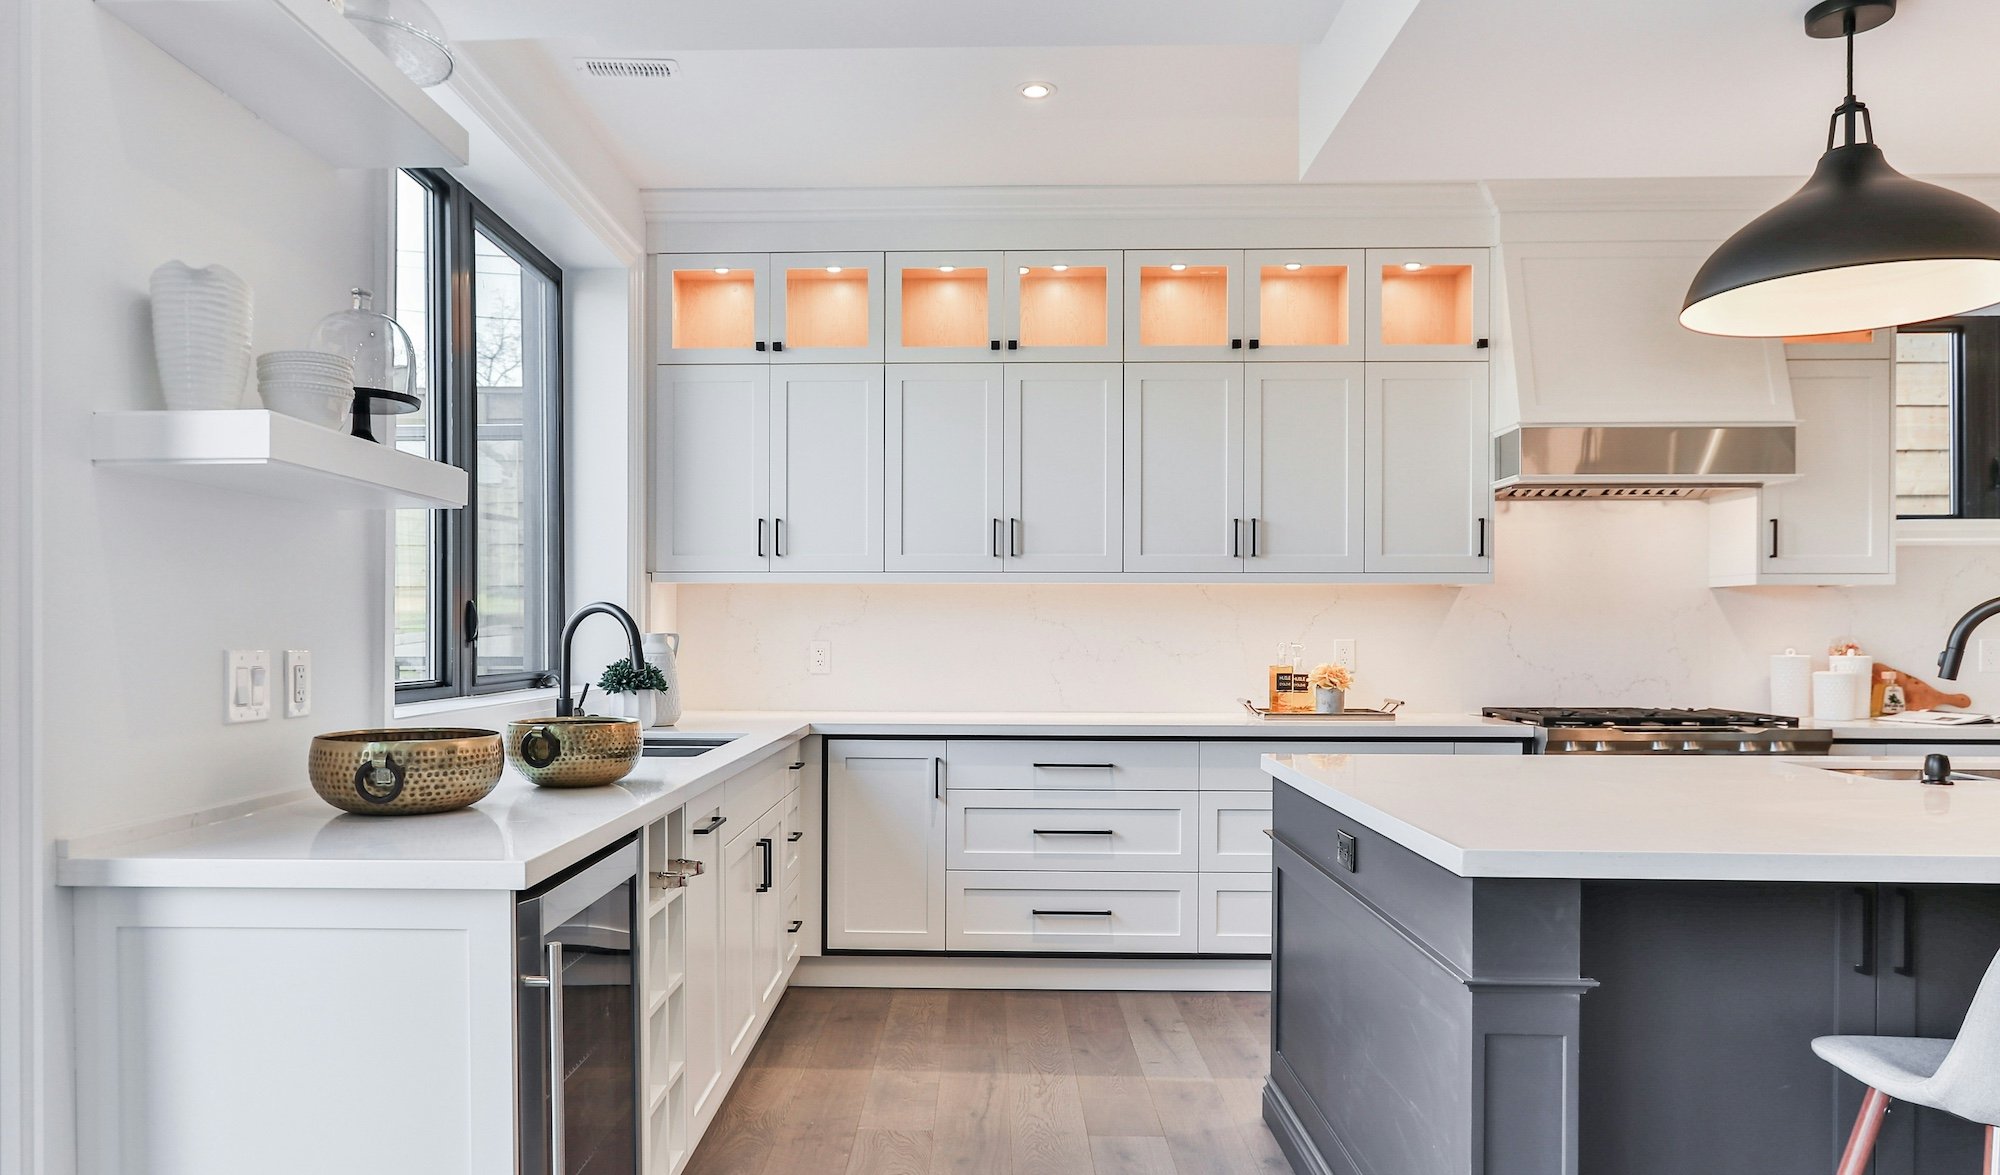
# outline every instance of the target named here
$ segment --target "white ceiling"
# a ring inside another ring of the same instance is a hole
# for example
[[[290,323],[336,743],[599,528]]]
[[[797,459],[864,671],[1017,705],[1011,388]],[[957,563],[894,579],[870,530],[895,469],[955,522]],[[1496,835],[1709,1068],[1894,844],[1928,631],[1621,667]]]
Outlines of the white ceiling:
[[[432,0],[455,40],[514,42],[482,61],[534,62],[515,79],[489,66],[496,84],[534,94],[553,76],[572,89],[574,102],[643,188],[1256,183],[1804,174],[1819,151],[1826,117],[1840,97],[1840,45],[1804,38],[1798,20],[1808,0],[1118,0],[735,0],[727,3],[645,0]],[[2000,0],[1904,0],[1896,21],[1860,38],[1860,87],[1893,163],[1917,173],[2000,173]],[[674,56],[683,72],[666,82],[603,81],[577,74],[572,59],[591,54]],[[1353,74],[1334,86],[1317,73],[1304,92],[1355,94],[1345,111],[1301,110],[1301,51]],[[1385,52],[1342,55],[1344,30],[1375,26],[1394,38]],[[1056,83],[1055,97],[1031,104],[1014,91],[1031,78]]]

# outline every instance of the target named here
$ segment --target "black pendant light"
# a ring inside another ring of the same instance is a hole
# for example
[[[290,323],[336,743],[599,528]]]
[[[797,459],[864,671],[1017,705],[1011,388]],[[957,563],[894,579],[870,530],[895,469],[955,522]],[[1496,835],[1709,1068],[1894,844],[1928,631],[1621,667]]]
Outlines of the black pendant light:
[[[1853,35],[1881,26],[1895,14],[1895,0],[1823,0],[1806,13],[1805,31],[1814,38],[1845,37],[1847,42],[1847,97],[1834,113],[1826,150],[1810,179],[1796,193],[1734,234],[1705,262],[1688,292],[1679,321],[1690,329],[1715,335],[1767,337],[1827,334],[1889,327],[1962,313],[2000,303],[2000,212],[1971,197],[1907,177],[1892,168],[1874,142],[1869,110],[1854,95]]]

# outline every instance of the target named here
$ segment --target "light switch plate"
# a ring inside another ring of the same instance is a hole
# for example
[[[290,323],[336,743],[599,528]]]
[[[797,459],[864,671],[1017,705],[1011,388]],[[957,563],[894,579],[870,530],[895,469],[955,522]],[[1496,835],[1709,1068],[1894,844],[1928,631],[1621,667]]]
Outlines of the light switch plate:
[[[306,716],[311,712],[312,691],[310,650],[286,650],[284,676],[280,684],[285,700],[285,714],[288,718]]]
[[[267,720],[270,715],[271,688],[270,658],[267,650],[230,650],[226,656],[225,693],[225,722],[240,723]]]

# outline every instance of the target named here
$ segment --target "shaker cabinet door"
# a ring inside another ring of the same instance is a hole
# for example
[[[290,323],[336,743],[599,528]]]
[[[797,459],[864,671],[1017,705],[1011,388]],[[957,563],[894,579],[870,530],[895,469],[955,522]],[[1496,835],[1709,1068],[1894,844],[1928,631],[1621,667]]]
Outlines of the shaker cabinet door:
[[[886,377],[886,566],[890,571],[995,573],[1003,570],[1003,366],[996,364],[890,365]]]
[[[945,744],[938,742],[835,740],[828,742],[826,947],[833,950],[942,950],[945,944],[944,864],[947,807],[943,790]]]
[[[839,364],[774,368],[771,373],[769,439],[771,556],[769,566],[773,572],[862,572],[882,570],[883,376],[880,365]]]
[[[1357,363],[1255,363],[1247,365],[1244,401],[1244,570],[1253,573],[1354,573],[1363,570],[1364,496],[1364,411],[1363,366]]]
[[[1492,499],[1487,365],[1480,363],[1370,363],[1365,368],[1366,518],[1365,571],[1388,573],[1479,573],[1488,569],[1492,538],[1490,520]]]
[[[652,416],[651,461],[653,533],[652,566],[656,572],[764,572],[769,564],[769,367],[745,365],[662,365],[657,368]]]
[[[1117,572],[1122,559],[1122,366],[1117,364],[1008,364],[1005,370],[1005,459],[1004,490],[1007,508],[1002,539],[1006,570],[1029,572]]]
[[[1241,363],[1126,364],[1124,376],[1124,570],[1131,572],[1240,572],[1244,553],[1243,463],[1244,369]]]

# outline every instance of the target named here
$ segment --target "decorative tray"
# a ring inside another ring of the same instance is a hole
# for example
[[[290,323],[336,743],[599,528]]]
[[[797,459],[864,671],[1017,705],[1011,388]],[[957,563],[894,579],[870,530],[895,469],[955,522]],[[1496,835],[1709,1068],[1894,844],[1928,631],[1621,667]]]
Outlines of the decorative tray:
[[[1239,699],[1240,704],[1251,714],[1264,721],[1287,722],[1294,720],[1330,722],[1347,721],[1393,721],[1402,703],[1398,701],[1385,701],[1382,709],[1364,709],[1348,708],[1336,713],[1273,711],[1256,705],[1248,699]]]

